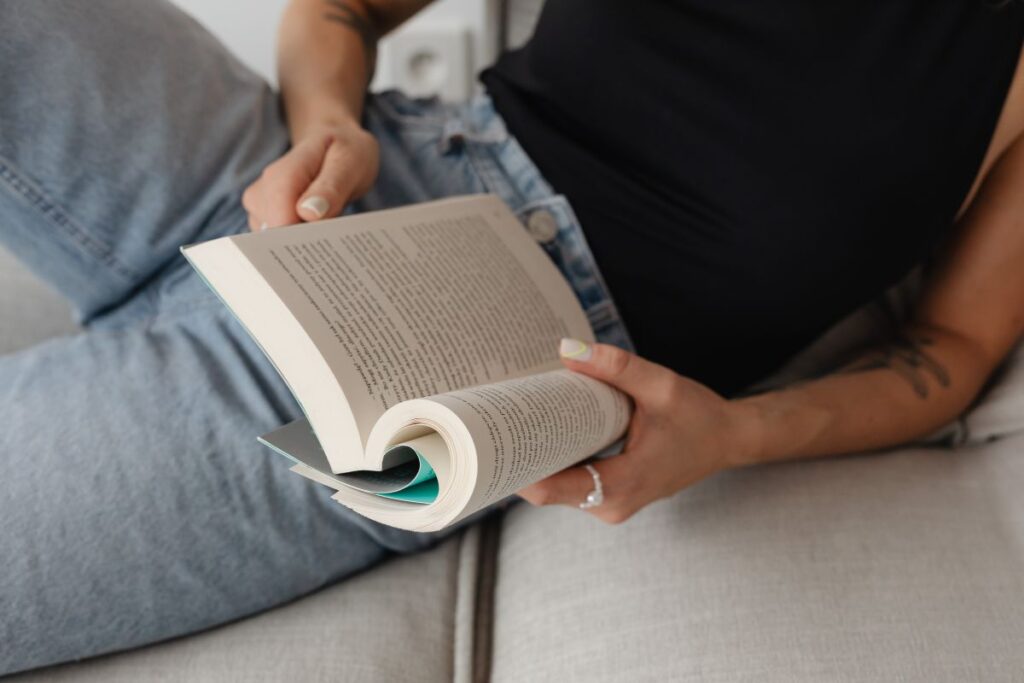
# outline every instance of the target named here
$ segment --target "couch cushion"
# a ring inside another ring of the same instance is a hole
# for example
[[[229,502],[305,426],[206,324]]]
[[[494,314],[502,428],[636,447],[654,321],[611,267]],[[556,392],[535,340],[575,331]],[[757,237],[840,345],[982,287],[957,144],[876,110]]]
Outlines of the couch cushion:
[[[75,327],[72,321],[69,306],[60,296],[41,282],[30,273],[7,251],[0,246],[0,354],[23,348],[48,337],[73,331]]]
[[[1024,479],[1024,434],[987,445],[949,451],[920,449],[751,468],[714,477],[649,508],[622,526],[608,527],[576,509],[518,507],[506,519],[499,559],[492,671],[494,681],[822,681],[912,681],[1019,680],[1024,663]]]
[[[147,681],[211,683],[274,681],[354,681],[374,683],[452,680],[456,588],[462,539],[457,535],[427,553],[392,560],[375,569],[286,606],[217,629],[138,650],[16,676],[11,683],[59,683],[63,681],[109,683]]]

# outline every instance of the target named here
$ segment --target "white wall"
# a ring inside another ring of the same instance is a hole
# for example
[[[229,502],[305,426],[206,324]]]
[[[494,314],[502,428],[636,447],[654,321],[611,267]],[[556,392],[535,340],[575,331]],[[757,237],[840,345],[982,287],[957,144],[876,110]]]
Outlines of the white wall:
[[[230,47],[250,66],[269,80],[275,83],[275,39],[277,23],[288,0],[173,0],[180,6],[192,14]],[[471,47],[468,57],[470,70],[473,75],[492,61],[496,53],[497,1],[493,0],[438,0],[398,31],[407,32],[438,26],[463,26],[472,32]],[[392,86],[395,82],[389,46],[390,37],[382,42],[377,73],[373,85],[374,90]]]
[[[276,82],[274,60],[276,26],[287,0],[260,0],[245,2],[238,0],[172,0],[194,16],[231,48],[249,66],[270,80]]]

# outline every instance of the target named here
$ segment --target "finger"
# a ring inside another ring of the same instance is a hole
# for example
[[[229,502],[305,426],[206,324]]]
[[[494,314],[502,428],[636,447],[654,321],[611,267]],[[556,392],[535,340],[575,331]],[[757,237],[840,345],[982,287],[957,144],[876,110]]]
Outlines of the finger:
[[[257,198],[254,203],[259,206],[255,212],[260,220],[271,228],[300,223],[301,219],[296,209],[296,201],[320,171],[324,142],[311,142],[297,145],[283,157],[266,168],[257,183]]]
[[[551,505],[568,505],[576,507],[585,500],[588,493],[594,489],[594,484],[592,476],[584,466],[574,466],[558,472],[519,491],[518,495],[534,505],[540,506]]]
[[[298,216],[307,222],[338,216],[350,200],[355,189],[357,173],[353,166],[355,162],[351,153],[341,142],[333,141],[328,147],[318,174],[298,200],[295,209]]]
[[[590,463],[597,471],[602,484],[603,500],[598,506],[583,509],[606,523],[617,524],[625,521],[650,500],[644,494],[644,487],[637,477],[634,460],[626,453]],[[564,470],[519,491],[518,495],[535,505],[565,505],[577,508],[587,499],[588,494],[596,489],[593,477],[583,464]]]
[[[247,219],[250,231],[259,232],[267,229],[268,227],[267,223],[258,216],[250,213]]]
[[[583,510],[604,522],[611,524],[620,524],[628,519],[652,499],[647,493],[636,466],[636,459],[627,451],[591,464],[597,469],[602,485],[603,499],[600,504]],[[591,476],[590,487],[582,495],[578,502],[586,501],[588,494],[596,488]],[[587,470],[582,465],[579,469]]]
[[[263,219],[259,217],[262,213],[262,202],[260,201],[259,184],[258,180],[246,188],[242,196],[242,204],[247,213],[248,227],[253,231],[258,231]]]
[[[595,378],[613,386],[636,398],[642,396],[651,389],[672,378],[671,372],[666,368],[612,345],[585,342],[573,339],[562,339],[559,350],[563,362],[568,368]]]

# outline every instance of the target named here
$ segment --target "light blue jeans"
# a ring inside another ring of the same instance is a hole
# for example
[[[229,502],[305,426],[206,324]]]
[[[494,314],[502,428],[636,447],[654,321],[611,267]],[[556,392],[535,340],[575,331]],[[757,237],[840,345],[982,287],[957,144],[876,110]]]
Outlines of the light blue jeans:
[[[329,491],[289,472],[285,463],[258,444],[255,437],[298,416],[298,406],[261,352],[179,255],[180,245],[247,230],[240,192],[290,144],[276,95],[190,19],[165,2],[153,0],[36,0],[0,4],[0,241],[70,300],[85,331],[0,358],[0,449],[5,465],[0,500],[0,674],[137,646],[215,625],[272,607],[372,566],[389,555],[427,548],[445,535],[403,532],[362,519],[329,499]],[[627,336],[568,204],[547,185],[484,97],[460,109],[389,93],[368,99],[365,124],[381,140],[382,166],[379,182],[356,210],[376,209],[462,193],[496,192],[517,212],[573,284],[601,340],[629,347]]]

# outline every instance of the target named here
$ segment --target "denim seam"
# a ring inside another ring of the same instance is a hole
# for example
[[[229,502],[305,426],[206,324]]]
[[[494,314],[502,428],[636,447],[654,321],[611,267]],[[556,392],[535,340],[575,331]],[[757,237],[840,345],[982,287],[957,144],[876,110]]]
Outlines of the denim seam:
[[[18,173],[15,166],[0,156],[0,179],[11,192],[25,200],[55,227],[75,243],[90,256],[98,260],[111,269],[119,276],[133,282],[135,275],[132,270],[117,260],[108,244],[98,241],[79,225],[37,186],[22,174]]]
[[[524,220],[531,214],[540,209],[551,209],[551,207],[557,207],[568,201],[564,195],[557,193],[553,191],[549,196],[532,199],[520,206],[516,213]]]
[[[509,206],[515,213],[526,199],[520,190],[511,183],[502,173],[500,165],[493,152],[493,143],[485,143],[481,144],[475,140],[465,139],[464,144],[468,160],[481,179],[488,191],[497,194],[507,203],[514,200],[514,205]]]

